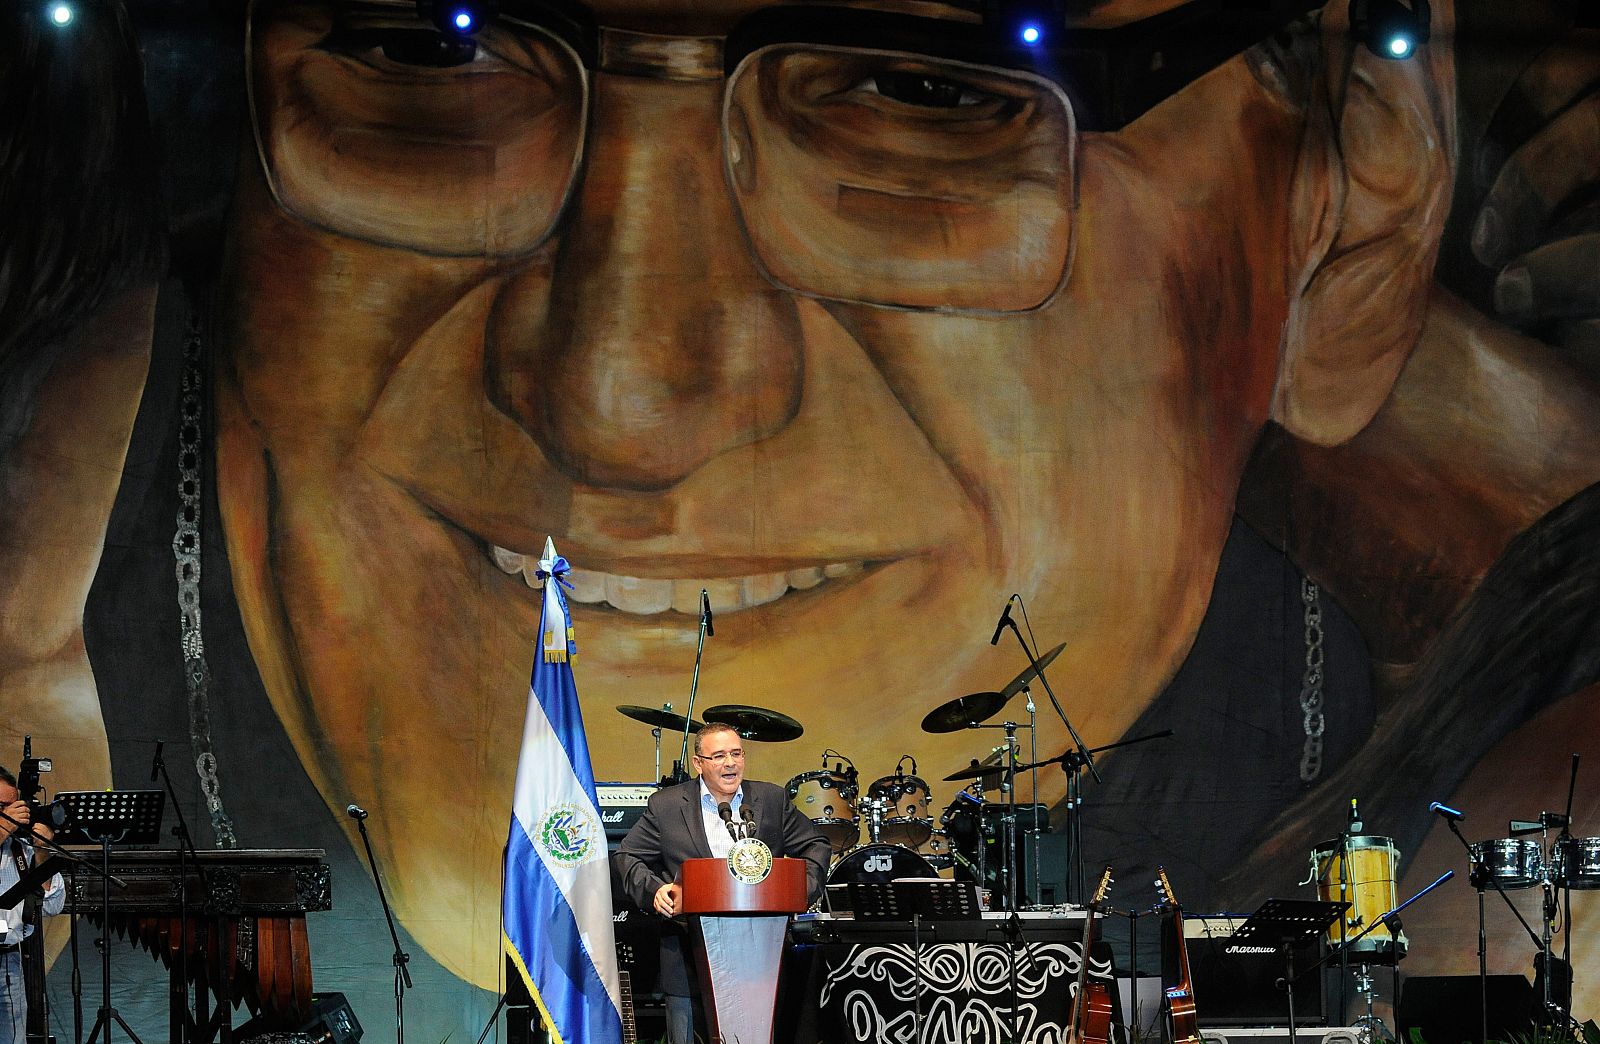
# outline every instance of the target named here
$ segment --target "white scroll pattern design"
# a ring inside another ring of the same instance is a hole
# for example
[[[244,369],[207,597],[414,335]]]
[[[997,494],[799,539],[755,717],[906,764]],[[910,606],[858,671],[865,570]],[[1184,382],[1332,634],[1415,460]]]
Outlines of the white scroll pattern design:
[[[822,1008],[837,1007],[853,1040],[906,1044],[996,1044],[1011,1039],[1010,1011],[992,999],[1010,997],[1014,955],[1009,947],[991,944],[945,943],[922,946],[920,973],[911,947],[902,945],[859,945],[851,947],[847,958],[828,970],[821,989]],[[1025,1044],[1064,1044],[1069,1010],[1040,1010],[1052,982],[1065,983],[1067,997],[1075,996],[1080,959],[1078,948],[1066,943],[1031,943],[1015,951],[1016,1039]],[[1110,976],[1108,962],[1092,961],[1091,974]],[[919,1034],[915,1007],[921,992],[922,1028]]]

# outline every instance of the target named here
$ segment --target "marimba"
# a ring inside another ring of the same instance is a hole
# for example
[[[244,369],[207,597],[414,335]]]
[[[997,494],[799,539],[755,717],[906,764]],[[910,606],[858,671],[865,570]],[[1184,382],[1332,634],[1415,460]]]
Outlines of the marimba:
[[[109,890],[111,929],[162,962],[170,970],[174,1039],[232,1040],[231,1009],[245,1005],[261,1030],[298,1028],[309,1016],[312,1002],[311,956],[305,921],[306,912],[331,910],[331,878],[323,850],[207,850],[185,860],[186,870],[180,875],[180,852],[172,850],[112,851],[110,872],[128,886]],[[69,875],[67,910],[100,920],[104,886],[99,876],[86,870]],[[192,987],[196,1010],[191,1017],[186,1001]],[[187,879],[185,902],[180,905],[180,879]],[[184,1035],[183,1021],[191,1018],[194,1029]],[[188,981],[182,979],[186,953]],[[84,852],[97,865],[96,853]]]

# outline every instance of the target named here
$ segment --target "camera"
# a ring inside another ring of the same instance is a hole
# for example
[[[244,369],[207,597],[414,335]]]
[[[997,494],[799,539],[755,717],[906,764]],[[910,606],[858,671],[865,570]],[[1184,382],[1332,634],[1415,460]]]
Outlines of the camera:
[[[24,738],[23,752],[17,775],[17,793],[27,806],[32,823],[48,825],[54,831],[60,831],[70,819],[68,807],[60,799],[44,802],[37,800],[42,788],[41,773],[52,771],[53,767],[52,759],[32,757],[31,734]]]

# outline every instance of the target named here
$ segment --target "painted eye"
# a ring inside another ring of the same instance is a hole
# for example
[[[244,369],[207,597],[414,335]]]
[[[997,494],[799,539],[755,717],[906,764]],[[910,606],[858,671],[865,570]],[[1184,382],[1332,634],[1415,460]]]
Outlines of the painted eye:
[[[862,82],[861,88],[904,104],[928,108],[956,108],[981,104],[987,101],[994,100],[994,96],[961,82],[916,71],[904,70],[889,70],[875,73]]]
[[[472,63],[478,56],[478,45],[472,38],[448,36],[427,28],[383,27],[365,27],[336,30],[322,44],[328,50],[371,61],[379,58],[402,66],[425,68],[451,68]]]

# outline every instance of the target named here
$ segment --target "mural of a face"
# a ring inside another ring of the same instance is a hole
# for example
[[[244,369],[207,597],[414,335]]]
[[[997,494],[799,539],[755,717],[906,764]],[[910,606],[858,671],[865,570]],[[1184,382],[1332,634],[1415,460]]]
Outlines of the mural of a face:
[[[725,77],[719,45],[706,45],[763,4],[614,3],[594,12],[611,35],[588,73],[558,33],[506,21],[461,53],[419,35],[411,4],[362,8],[337,21],[322,3],[259,6],[251,21],[252,108],[259,139],[236,199],[219,321],[219,495],[249,640],[274,703],[328,802],[372,801],[374,833],[408,928],[447,966],[482,985],[496,982],[498,868],[541,598],[524,580],[547,534],[575,567],[579,686],[598,777],[640,780],[653,775],[650,735],[611,706],[686,702],[701,587],[718,613],[700,684],[700,703],[757,702],[803,721],[801,742],[751,746],[750,776],[781,781],[838,747],[871,779],[909,750],[934,777],[989,751],[989,735],[924,736],[916,725],[931,707],[969,691],[999,688],[1023,663],[983,644],[1007,593],[1025,594],[1039,640],[1067,645],[1051,676],[1089,742],[1117,739],[1182,660],[1204,610],[1245,458],[1273,408],[1288,413],[1279,357],[1322,232],[1306,217],[1328,192],[1304,106],[1258,55],[1234,58],[1116,132],[1075,128],[1064,94],[1040,76],[874,48],[772,44]],[[972,15],[937,3],[916,13],[964,25]],[[1112,23],[1148,14],[1152,4],[1105,5]],[[1040,752],[1059,750],[1062,730],[1041,717]],[[482,810],[466,821],[441,789]],[[1410,268],[1428,272],[1427,236]]]

